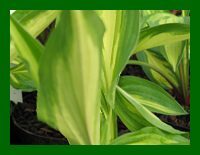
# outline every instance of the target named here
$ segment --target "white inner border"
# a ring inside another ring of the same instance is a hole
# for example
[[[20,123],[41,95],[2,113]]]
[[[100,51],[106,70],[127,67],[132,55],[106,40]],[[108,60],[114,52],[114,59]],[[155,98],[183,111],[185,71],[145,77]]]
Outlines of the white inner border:
[[[16,11],[17,10],[10,10],[10,15]]]

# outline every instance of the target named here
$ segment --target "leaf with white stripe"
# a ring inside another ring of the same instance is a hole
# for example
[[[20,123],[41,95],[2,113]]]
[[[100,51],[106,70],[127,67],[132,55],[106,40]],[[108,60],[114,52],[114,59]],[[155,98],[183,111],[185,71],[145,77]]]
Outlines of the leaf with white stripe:
[[[122,76],[119,81],[118,85],[131,96],[140,103],[144,106],[149,110],[153,112],[159,113],[167,115],[183,115],[188,113],[185,111],[175,99],[164,90],[160,87],[152,82],[149,81],[138,77],[132,76]]]
[[[134,51],[132,51],[132,54],[134,54],[143,50],[159,46],[175,42],[186,40],[190,38],[190,25],[186,24],[176,23],[170,23],[168,24],[159,25],[157,26],[148,28],[140,32],[140,37],[137,45]]]
[[[159,49],[161,53],[164,57],[171,65],[175,73],[181,60],[183,56],[183,52],[186,44],[186,41],[179,41],[181,42],[177,42],[164,45],[159,47]],[[148,23],[150,26],[151,27],[168,23],[182,23],[190,25],[190,17],[173,17],[169,18],[155,21],[151,22],[153,21],[148,22]]]
[[[184,136],[184,137],[188,137],[188,133],[177,130],[163,122],[157,117],[149,110],[143,105],[135,99],[128,93],[123,89],[118,86],[117,87],[116,96],[115,109],[117,113],[121,119],[128,129],[132,131],[133,132],[142,129],[142,128],[147,126],[156,127],[164,131],[174,134],[180,134]]]

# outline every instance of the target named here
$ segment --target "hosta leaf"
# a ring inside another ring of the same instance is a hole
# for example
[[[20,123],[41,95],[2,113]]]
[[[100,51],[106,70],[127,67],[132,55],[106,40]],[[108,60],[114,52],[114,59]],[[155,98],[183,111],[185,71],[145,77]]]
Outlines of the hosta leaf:
[[[28,70],[26,69],[24,64],[22,63],[16,66],[11,69],[10,70],[10,84],[16,89],[21,89],[23,91],[32,91],[36,90],[36,88],[33,81],[32,80],[29,73],[28,74]]]
[[[138,131],[130,133],[125,134],[117,138],[110,143],[110,145],[190,145],[190,140],[180,135],[171,134],[166,132],[164,132],[155,127],[145,127]]]
[[[11,16],[13,17],[18,21],[25,17],[26,16],[33,11],[35,10],[17,10],[13,13],[12,14]]]
[[[139,19],[140,21],[139,15],[139,11],[138,10],[134,10],[130,11],[122,11],[122,18],[120,32],[119,37],[119,41],[117,46],[117,42],[113,48],[117,48],[116,55],[115,52],[111,54],[116,58],[111,61],[114,65],[115,66],[113,72],[113,79],[114,79],[121,73],[125,66],[131,54],[131,50],[132,52],[135,48],[137,44],[137,42],[139,38],[139,31],[140,33],[139,24]],[[117,40],[117,37],[114,39]]]
[[[186,41],[180,41],[182,42],[177,42],[164,45],[159,47],[159,49],[161,53],[164,57],[170,64],[171,65],[174,72],[176,72],[176,71],[181,60],[183,56],[184,49],[186,44]]]
[[[140,37],[137,45],[134,51],[132,51],[132,54],[134,54],[140,51],[154,47],[155,47],[171,43],[189,39],[190,37],[190,25],[178,23],[168,23],[170,24],[166,24],[160,25],[143,30],[140,33]]]
[[[149,81],[138,77],[130,76],[122,76],[119,81],[118,85],[131,96],[138,102],[148,109],[149,110],[153,112],[160,113],[168,115],[182,115],[187,114],[177,101],[164,90],[162,88],[155,84]]]
[[[151,49],[142,51],[136,54],[139,61],[142,61],[147,63],[156,67],[164,72],[168,75],[168,80],[172,82],[177,89],[179,89],[180,84],[177,78],[175,73],[174,73],[172,68],[171,66],[164,58],[159,52],[157,48],[153,48]],[[151,80],[165,89],[172,89],[172,88],[168,81],[161,75],[157,72],[152,69],[151,69],[147,67],[142,67],[145,73]]]
[[[14,19],[16,16],[16,20],[34,37],[37,37],[52,21],[56,18],[59,13],[60,15],[61,10],[35,10],[29,11],[25,10],[25,12],[16,11],[13,15],[11,15]],[[14,43],[12,40],[10,43],[10,62],[16,58],[18,54],[15,48]]]
[[[164,131],[166,131],[173,134],[185,134],[183,135],[187,137],[188,135],[187,133],[177,130],[168,125],[163,122],[151,112],[125,91],[121,88],[118,85],[117,88],[116,97],[115,108],[117,113],[127,127],[127,128],[133,132],[139,130],[144,127],[147,126],[156,127]]]
[[[169,13],[169,11],[167,10],[139,10],[141,11],[141,15],[142,17],[150,15],[156,13],[163,13],[164,12]]]
[[[112,133],[105,138],[112,140],[112,138],[116,136],[116,120],[115,116],[114,111],[110,112],[110,107],[114,108],[115,91],[117,82],[118,82],[118,78],[120,74],[124,68],[130,56],[131,52],[136,46],[139,35],[140,30],[139,21],[140,18],[138,10],[99,10],[95,12],[97,12],[104,23],[106,30],[103,39],[103,60],[102,67],[103,65],[102,84],[102,97],[105,102],[101,102],[102,111],[104,115],[110,116],[112,112],[112,118],[111,125],[104,124],[110,127],[106,131],[106,127],[102,127],[102,129],[105,129],[105,132],[109,132]],[[105,142],[107,140],[103,140],[106,145],[109,141]],[[110,132],[110,129],[114,131]],[[106,137],[102,135],[101,137]],[[105,120],[108,122],[110,121]]]
[[[42,53],[43,53],[44,47],[36,40],[11,16],[10,17],[10,32],[16,47],[18,52],[23,59],[23,62],[28,70],[30,74],[32,79],[35,82],[36,88],[39,83],[38,69],[39,65],[40,58]]]
[[[176,16],[170,13],[162,12],[155,12],[157,13],[150,14],[145,16],[141,18],[141,28],[144,28],[150,26],[149,23],[149,22],[154,21],[161,20],[162,19],[166,19],[171,17],[175,17]]]
[[[107,82],[109,86],[106,88],[109,88],[112,83],[123,69],[127,62],[131,53],[131,52],[135,47],[137,43],[139,32],[139,11],[137,10],[102,10],[100,14],[101,19],[104,23],[106,30],[103,40],[104,45],[103,48],[103,61],[105,69],[104,71],[104,75]]]
[[[39,119],[58,130],[69,140],[70,144],[100,144],[100,89],[101,57],[102,42],[104,31],[104,25],[98,16],[94,11],[74,10],[69,11],[65,10],[60,14],[60,21],[47,42],[45,51],[41,61],[39,73],[40,77],[40,86],[38,96],[37,110]]]
[[[162,19],[154,20],[149,20],[148,23],[149,26],[152,27],[164,24],[171,23],[181,23],[185,24],[190,25],[190,17],[179,17],[172,15],[171,17]]]
[[[117,83],[120,72],[121,73],[125,66],[131,54],[131,51],[133,51],[137,43],[137,41],[139,37],[140,28],[139,23],[140,16],[139,15],[139,10],[103,10],[101,11],[96,11],[100,14],[99,15],[104,23],[106,30],[103,40],[103,72],[102,76],[103,86],[103,91],[106,98],[111,106],[113,106],[114,100],[113,95],[114,97],[116,83]],[[109,90],[109,95],[108,93]]]
[[[170,63],[173,68],[173,71],[176,72],[178,66],[181,60],[183,55],[183,51],[186,43],[186,41],[180,41],[182,42],[177,42],[164,45],[158,48],[166,60]],[[190,24],[190,17],[172,17],[170,18],[159,20],[152,22],[148,22],[150,26],[151,27],[163,24],[170,23],[179,23]]]

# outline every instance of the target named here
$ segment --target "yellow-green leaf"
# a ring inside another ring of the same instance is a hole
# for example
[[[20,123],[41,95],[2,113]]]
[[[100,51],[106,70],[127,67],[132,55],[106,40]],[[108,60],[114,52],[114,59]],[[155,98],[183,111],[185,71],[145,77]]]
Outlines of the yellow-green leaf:
[[[150,111],[144,106],[140,103],[124,90],[118,86],[117,87],[116,97],[115,108],[117,113],[127,127],[127,128],[133,132],[139,130],[144,127],[147,126],[156,127],[164,131],[174,134],[182,134],[186,137],[188,137],[188,133],[177,130],[168,125],[163,122]]]
[[[153,66],[154,66],[168,75],[168,79],[180,92],[180,83],[177,78],[176,74],[174,73],[172,68],[171,66],[164,58],[159,52],[157,48],[153,48],[151,49],[145,50],[140,52],[136,54],[139,61],[142,61],[147,63]],[[172,89],[172,87],[168,81],[159,73],[155,71],[154,70],[147,67],[142,67],[145,73],[151,80],[165,89]]]
[[[60,19],[55,29],[48,40],[44,54],[40,64],[40,68],[39,72],[40,78],[40,87],[38,93],[38,101],[37,106],[38,118],[59,131],[69,140],[70,144],[80,145],[100,144],[100,95],[101,83],[99,82],[101,77],[101,55],[103,35],[105,30],[104,26],[101,20],[94,11],[74,10],[69,11],[65,10],[60,14]]]
[[[61,10],[34,10],[30,11],[24,10],[25,11],[20,10],[22,11],[17,11],[13,14],[11,16],[17,20],[34,38],[38,36],[55,18],[60,14]],[[10,62],[11,62],[16,58],[18,54],[15,48],[14,43],[11,39],[10,46]]]
[[[140,37],[137,45],[134,51],[132,51],[132,54],[134,54],[143,50],[159,46],[171,43],[189,39],[190,37],[190,25],[186,24],[176,23],[168,23],[170,24],[166,24],[160,25],[142,30],[140,33]]]
[[[130,133],[125,134],[112,141],[109,145],[190,145],[190,140],[180,135],[172,134],[165,132],[162,131],[155,127],[145,127],[138,131]]]
[[[130,76],[122,76],[119,81],[118,85],[131,96],[138,102],[142,104],[144,106],[149,110],[153,112],[159,113],[167,115],[182,115],[187,114],[187,113],[173,97],[169,95],[166,91],[157,85],[152,82],[149,81],[138,77]]]
[[[34,82],[36,87],[38,86],[39,82],[38,70],[40,58],[44,50],[44,47],[27,32],[11,15],[10,18],[10,33],[11,35],[18,52],[22,58],[23,60],[23,62],[26,66],[27,70],[28,70],[31,77]]]

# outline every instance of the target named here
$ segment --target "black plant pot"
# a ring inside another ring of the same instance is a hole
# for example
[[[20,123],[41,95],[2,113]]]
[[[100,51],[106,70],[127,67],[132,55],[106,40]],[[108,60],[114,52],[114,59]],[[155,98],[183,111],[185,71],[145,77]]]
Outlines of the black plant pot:
[[[10,145],[69,145],[68,141],[64,137],[60,138],[56,138],[48,136],[39,135],[32,132],[21,127],[19,123],[16,121],[15,114],[17,110],[15,109],[19,109],[19,104],[14,106],[12,113],[10,117]],[[11,107],[13,107],[14,104],[11,103]],[[24,123],[27,124],[28,121]],[[23,117],[23,114],[22,116],[19,117]],[[59,135],[58,137],[60,137]]]
[[[24,129],[18,125],[18,124],[13,116],[11,116],[11,121],[10,140],[11,145],[69,145],[67,139],[62,139],[50,137],[47,137],[35,134],[29,131]]]

